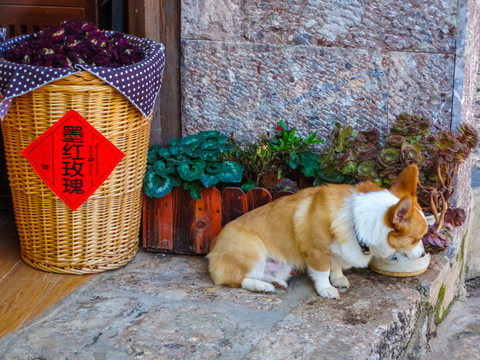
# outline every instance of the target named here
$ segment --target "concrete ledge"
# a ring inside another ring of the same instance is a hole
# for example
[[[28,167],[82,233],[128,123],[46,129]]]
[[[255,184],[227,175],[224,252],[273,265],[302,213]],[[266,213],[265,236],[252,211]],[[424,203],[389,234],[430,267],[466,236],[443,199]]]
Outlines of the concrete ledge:
[[[281,358],[326,359],[401,359],[417,353],[434,327],[439,298],[433,294],[442,282],[439,278],[450,267],[447,258],[436,256],[427,272],[416,278],[398,279],[376,274],[369,270],[358,270],[347,273],[352,288],[342,290],[338,301],[322,299],[315,294],[311,281],[302,274],[291,280],[289,290],[270,295],[254,294],[241,289],[233,289],[213,286],[207,271],[206,258],[155,254],[141,251],[132,263],[121,269],[101,274],[29,323],[0,340],[0,358],[11,359],[45,358],[60,359],[133,359],[215,359],[277,359]]]

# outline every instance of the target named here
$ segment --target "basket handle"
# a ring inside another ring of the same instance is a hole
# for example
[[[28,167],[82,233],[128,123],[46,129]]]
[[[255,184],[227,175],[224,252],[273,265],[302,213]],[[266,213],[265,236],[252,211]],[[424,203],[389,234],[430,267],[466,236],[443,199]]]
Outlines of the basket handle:
[[[0,42],[4,42],[6,40],[6,36],[7,28],[0,28]]]

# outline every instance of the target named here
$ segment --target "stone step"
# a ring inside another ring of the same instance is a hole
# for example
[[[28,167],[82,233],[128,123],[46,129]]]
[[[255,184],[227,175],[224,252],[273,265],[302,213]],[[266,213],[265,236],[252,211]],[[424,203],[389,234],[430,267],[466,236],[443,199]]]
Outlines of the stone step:
[[[435,319],[435,311],[429,295],[446,263],[442,257],[434,257],[431,267],[421,276],[407,279],[393,278],[376,274],[367,269],[347,272],[351,287],[340,291],[340,300],[328,300],[317,296],[309,277],[297,274],[291,281],[288,291],[280,290],[273,294],[255,294],[244,290],[213,286],[207,270],[207,260],[203,257],[194,257],[156,254],[140,251],[132,263],[121,269],[103,273],[24,326],[0,340],[0,354],[6,359],[50,358],[89,359],[98,357],[108,359],[241,359],[401,359],[420,352]]]

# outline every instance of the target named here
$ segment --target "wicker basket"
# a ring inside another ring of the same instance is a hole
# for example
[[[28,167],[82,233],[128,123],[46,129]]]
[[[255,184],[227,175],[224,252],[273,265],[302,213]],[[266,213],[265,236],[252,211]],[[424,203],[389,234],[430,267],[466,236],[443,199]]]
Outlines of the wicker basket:
[[[1,125],[4,138],[7,167],[14,207],[16,222],[21,244],[21,256],[26,263],[38,269],[53,272],[75,274],[93,273],[118,268],[129,262],[134,256],[138,248],[142,200],[141,189],[146,166],[151,116],[145,117],[126,98],[110,85],[85,71],[63,78],[14,99],[10,108]],[[24,149],[71,109],[78,111],[86,120],[124,153],[125,157],[101,186],[74,212],[48,188],[21,153]]]

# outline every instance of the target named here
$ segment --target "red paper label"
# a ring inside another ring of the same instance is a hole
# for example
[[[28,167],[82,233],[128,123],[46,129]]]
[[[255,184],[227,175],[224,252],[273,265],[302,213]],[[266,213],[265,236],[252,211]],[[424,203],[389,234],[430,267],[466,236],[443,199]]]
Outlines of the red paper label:
[[[72,211],[76,210],[83,202],[89,198],[108,177],[125,155],[114,145],[90,124],[75,110],[71,110],[25,149],[22,154],[30,163],[37,173],[51,190],[69,206]]]

